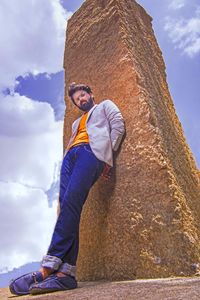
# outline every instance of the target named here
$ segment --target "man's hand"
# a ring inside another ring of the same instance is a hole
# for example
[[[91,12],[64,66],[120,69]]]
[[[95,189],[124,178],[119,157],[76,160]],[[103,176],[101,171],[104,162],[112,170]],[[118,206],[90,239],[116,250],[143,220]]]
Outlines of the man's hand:
[[[112,167],[105,163],[104,168],[101,175],[105,180],[111,179],[110,178],[112,174]]]

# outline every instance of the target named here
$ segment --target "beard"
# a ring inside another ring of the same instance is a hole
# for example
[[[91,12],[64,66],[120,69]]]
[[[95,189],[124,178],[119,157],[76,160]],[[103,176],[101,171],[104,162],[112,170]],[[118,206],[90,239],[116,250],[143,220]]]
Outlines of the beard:
[[[83,105],[78,106],[80,110],[81,109],[83,111],[89,111],[94,105],[93,98],[91,95],[89,99],[86,103],[81,104]]]

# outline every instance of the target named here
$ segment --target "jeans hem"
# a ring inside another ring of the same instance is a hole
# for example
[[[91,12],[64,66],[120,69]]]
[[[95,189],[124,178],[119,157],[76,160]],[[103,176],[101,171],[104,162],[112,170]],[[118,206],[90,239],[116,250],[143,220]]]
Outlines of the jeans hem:
[[[58,270],[61,264],[62,264],[62,260],[59,258],[55,256],[47,255],[43,256],[43,258],[41,264],[42,267],[50,268],[56,270]]]
[[[72,276],[76,277],[76,266],[71,265],[67,263],[62,263],[59,268],[58,271],[63,273],[68,274]]]

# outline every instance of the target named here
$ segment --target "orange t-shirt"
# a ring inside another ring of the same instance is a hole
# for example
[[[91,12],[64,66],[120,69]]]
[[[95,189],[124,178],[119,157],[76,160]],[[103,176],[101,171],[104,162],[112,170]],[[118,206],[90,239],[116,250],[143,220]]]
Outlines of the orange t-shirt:
[[[84,114],[81,118],[79,125],[78,130],[73,142],[68,148],[69,149],[73,146],[77,144],[85,142],[85,143],[89,143],[89,139],[86,129],[86,124],[88,113],[89,112],[85,113]]]

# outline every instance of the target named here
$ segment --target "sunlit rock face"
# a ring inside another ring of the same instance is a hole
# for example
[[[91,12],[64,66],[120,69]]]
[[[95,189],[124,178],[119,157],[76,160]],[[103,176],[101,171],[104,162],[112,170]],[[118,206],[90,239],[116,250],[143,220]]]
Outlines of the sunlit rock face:
[[[151,22],[152,18],[146,13],[144,9],[133,0],[86,0],[67,22],[65,54],[64,54],[66,110],[64,124],[64,149],[67,144],[70,136],[72,123],[81,113],[70,101],[66,94],[70,82],[87,83],[92,89],[97,104],[106,99],[110,99],[115,102],[123,114],[126,124],[126,136],[115,158],[115,165],[112,178],[108,181],[101,179],[94,185],[84,206],[80,226],[80,248],[77,264],[78,269],[77,276],[78,280],[123,280],[127,279],[191,275],[197,272],[200,252],[199,238],[200,232],[200,177],[191,151],[187,144],[181,124],[177,116],[173,102],[171,98],[166,80],[165,66],[162,55],[154,35]]]

